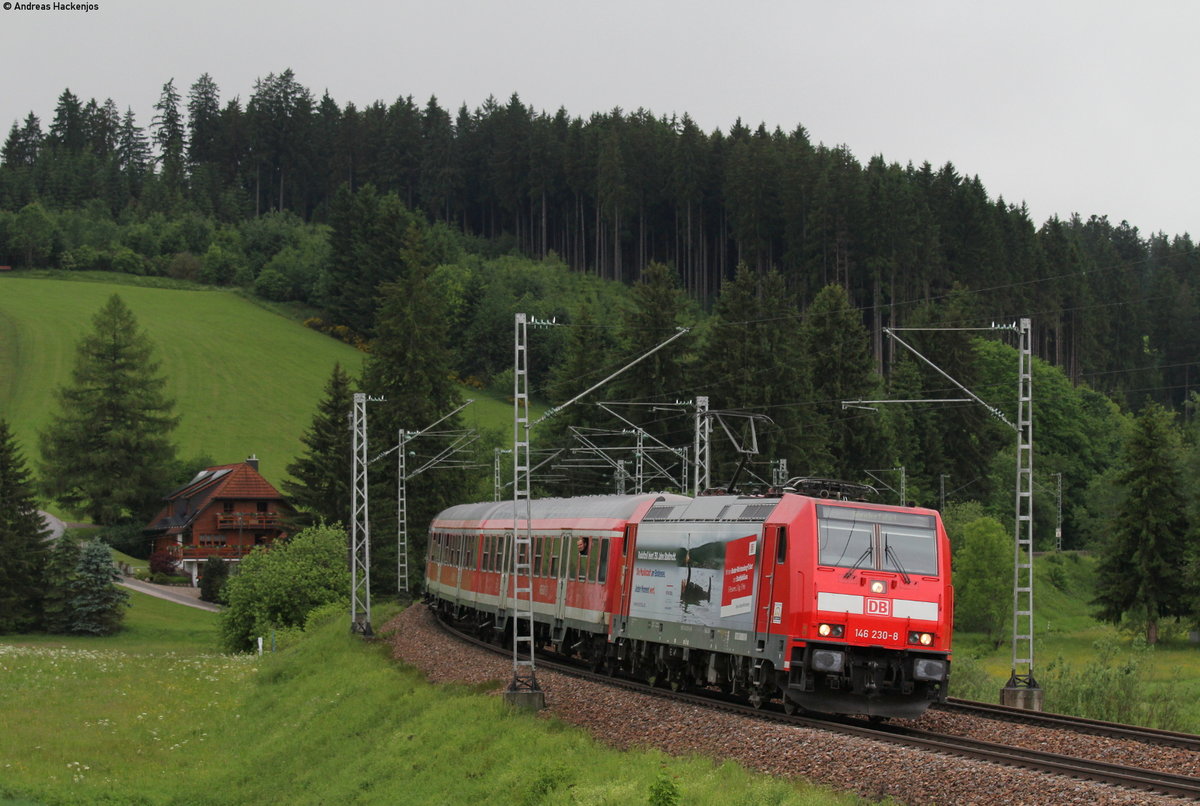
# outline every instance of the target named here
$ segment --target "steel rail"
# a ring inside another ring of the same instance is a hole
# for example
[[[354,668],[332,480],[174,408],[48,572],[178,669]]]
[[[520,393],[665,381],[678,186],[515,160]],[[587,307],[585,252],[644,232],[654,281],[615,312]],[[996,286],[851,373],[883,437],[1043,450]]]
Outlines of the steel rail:
[[[1077,732],[1113,738],[1138,741],[1149,744],[1168,746],[1200,752],[1200,735],[1131,725],[1049,712],[1037,712],[1013,707],[955,698],[951,698],[945,703],[936,704],[932,707],[949,712],[994,718],[1006,721],[1019,722],[1055,728],[1064,728]]]

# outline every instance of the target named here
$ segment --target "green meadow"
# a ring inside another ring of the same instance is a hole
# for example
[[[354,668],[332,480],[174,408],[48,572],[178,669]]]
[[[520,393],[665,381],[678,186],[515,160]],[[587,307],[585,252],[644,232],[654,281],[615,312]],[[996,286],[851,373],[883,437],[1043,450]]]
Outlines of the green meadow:
[[[1152,648],[1143,644],[1143,631],[1133,625],[1122,628],[1095,620],[1092,615],[1097,558],[1081,552],[1045,553],[1035,558],[1034,594],[1035,676],[1044,691],[1045,710],[1075,713],[1090,708],[1108,708],[1106,718],[1148,725],[1166,719],[1160,727],[1200,733],[1200,647],[1190,641],[1186,623],[1160,622],[1160,642]],[[982,634],[955,632],[955,662],[961,668],[971,667],[971,674],[963,673],[963,687],[956,688],[952,678],[951,695],[998,702],[1000,688],[1006,683],[1012,668],[1011,645],[1007,636],[998,648]]]
[[[656,752],[621,753],[605,747],[572,726],[510,709],[494,692],[502,682],[475,687],[429,685],[420,674],[389,659],[386,642],[367,643],[350,634],[340,609],[291,645],[262,657],[219,655],[203,648],[214,644],[216,615],[136,595],[123,632],[112,638],[46,639],[0,638],[0,803],[7,804],[330,804],[646,804],[656,786],[676,791],[682,804],[856,804],[854,797],[749,773],[737,765],[698,758],[675,759]]]
[[[181,459],[207,455],[219,463],[233,463],[256,453],[264,476],[278,485],[288,464],[303,448],[300,438],[309,426],[335,361],[356,377],[366,355],[352,347],[305,327],[296,319],[263,307],[234,292],[172,282],[170,288],[138,284],[140,279],[122,275],[60,272],[49,276],[17,272],[0,276],[0,415],[8,420],[28,461],[37,457],[37,434],[50,423],[54,410],[54,391],[70,382],[76,344],[91,327],[92,317],[113,293],[120,294],[156,346],[155,354],[181,420],[175,435]],[[511,435],[512,405],[480,391],[463,389],[463,397],[477,400],[463,412],[464,425]],[[414,430],[429,425],[413,423]]]

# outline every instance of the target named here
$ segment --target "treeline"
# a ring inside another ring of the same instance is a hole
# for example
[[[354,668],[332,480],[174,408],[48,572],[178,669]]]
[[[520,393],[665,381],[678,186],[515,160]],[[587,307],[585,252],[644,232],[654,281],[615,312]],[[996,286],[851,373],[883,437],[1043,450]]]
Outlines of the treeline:
[[[10,262],[191,274],[253,287],[266,296],[320,299],[321,260],[348,259],[337,244],[323,256],[320,236],[298,245],[260,282],[266,262],[244,255],[220,233],[272,215],[305,224],[334,224],[343,186],[351,195],[368,186],[465,238],[473,250],[543,257],[553,252],[578,272],[632,283],[655,261],[672,266],[686,292],[708,306],[742,262],[759,273],[775,269],[803,308],[829,283],[843,287],[869,330],[875,368],[890,371],[897,352],[882,330],[907,325],[922,303],[942,300],[956,285],[974,293],[961,325],[1033,317],[1036,354],[1136,407],[1148,396],[1177,408],[1194,386],[1200,343],[1200,311],[1193,286],[1200,259],[1189,235],[1143,237],[1135,227],[1098,217],[1032,223],[1025,208],[990,198],[980,177],[963,175],[952,165],[901,166],[873,156],[865,165],[847,150],[813,143],[802,127],[790,132],[735,123],[728,131],[703,132],[691,119],[617,109],[584,117],[536,111],[513,97],[451,112],[432,98],[422,105],[409,96],[362,107],[313,94],[288,70],[257,80],[248,100],[224,99],[210,76],[200,76],[183,95],[171,79],[164,86],[147,129],[111,100],[85,102],[64,90],[47,128],[34,113],[13,124],[0,155],[0,249]],[[108,239],[55,218],[67,213],[110,225]],[[182,219],[189,234],[166,242],[144,234],[177,228]]]

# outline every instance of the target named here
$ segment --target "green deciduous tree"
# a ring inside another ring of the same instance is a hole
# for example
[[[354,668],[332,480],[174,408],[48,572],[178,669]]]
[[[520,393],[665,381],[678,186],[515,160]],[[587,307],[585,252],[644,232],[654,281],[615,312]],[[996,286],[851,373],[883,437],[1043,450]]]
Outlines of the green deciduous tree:
[[[339,364],[335,364],[310,427],[301,438],[306,450],[286,468],[292,478],[283,480],[284,490],[297,508],[308,513],[316,520],[346,525],[350,523],[350,475],[352,451],[352,435],[349,417],[353,403],[350,378]]]
[[[989,517],[981,517],[964,524],[959,534],[955,535],[958,545],[956,552],[953,578],[955,589],[955,627],[971,631],[983,632],[996,644],[1002,640],[1008,619],[1011,614],[1012,554],[1011,540],[1001,522]]]
[[[45,539],[46,531],[42,517],[38,511],[31,477],[6,420],[0,419],[0,633],[21,632],[34,628],[38,620],[38,603],[40,598],[48,549]]]
[[[304,530],[287,542],[277,543],[270,550],[258,549],[243,560],[238,574],[230,578],[225,587],[227,606],[220,615],[220,632],[223,645],[229,652],[250,650],[256,636],[268,635],[272,629],[302,627],[309,612],[320,605],[350,599],[350,574],[347,561],[347,532],[341,527],[322,525]]]
[[[171,412],[175,403],[162,393],[166,382],[158,373],[159,364],[151,359],[153,346],[122,299],[115,293],[93,319],[93,330],[79,342],[71,385],[57,390],[58,412],[40,439],[43,462],[39,474],[47,494],[70,509],[84,514],[99,524],[111,524],[126,518],[144,518],[159,502],[162,480],[170,474],[176,451],[169,435],[179,421]]]
[[[129,602],[129,594],[115,584],[120,576],[114,565],[110,548],[102,542],[94,540],[82,544],[71,590],[70,607],[70,632],[81,634],[110,635],[118,630]]]
[[[200,581],[200,598],[204,601],[225,604],[224,587],[229,577],[229,564],[223,559],[219,557],[210,557],[205,563],[202,577]]]
[[[1128,614],[1145,620],[1147,644],[1156,644],[1160,618],[1187,615],[1194,583],[1187,575],[1185,562],[1189,526],[1178,453],[1179,437],[1170,412],[1157,404],[1149,404],[1139,417],[1124,450],[1124,470],[1118,479],[1126,494],[1110,529],[1111,538],[1103,548],[1098,573],[1097,594],[1092,603],[1100,608],[1097,615],[1102,620],[1118,623]]]

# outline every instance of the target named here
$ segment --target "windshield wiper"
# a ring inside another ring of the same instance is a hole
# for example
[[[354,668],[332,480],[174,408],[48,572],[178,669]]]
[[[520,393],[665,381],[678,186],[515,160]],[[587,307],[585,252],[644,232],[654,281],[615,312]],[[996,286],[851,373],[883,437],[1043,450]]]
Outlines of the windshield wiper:
[[[854,573],[871,554],[872,549],[869,545],[854,564],[844,575],[844,579],[850,579]]]
[[[905,584],[911,583],[911,579],[905,570],[898,557],[889,544],[885,544],[885,558],[891,558],[896,568],[900,573]]]

